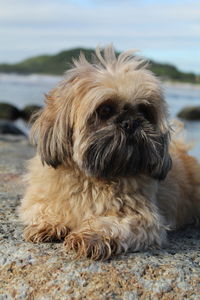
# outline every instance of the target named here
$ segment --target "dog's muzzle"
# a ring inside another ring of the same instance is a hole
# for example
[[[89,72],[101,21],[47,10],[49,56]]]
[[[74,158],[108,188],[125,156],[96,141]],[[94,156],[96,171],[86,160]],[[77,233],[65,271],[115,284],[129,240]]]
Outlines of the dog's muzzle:
[[[134,134],[137,129],[142,125],[142,120],[136,115],[122,114],[124,115],[119,116],[116,121],[117,125],[124,131],[126,135],[130,136]]]
[[[134,132],[136,128],[137,129],[141,124],[141,121],[137,119],[134,119],[130,117],[131,118],[126,119],[121,121],[119,125],[120,125],[120,126],[126,133],[130,134]]]

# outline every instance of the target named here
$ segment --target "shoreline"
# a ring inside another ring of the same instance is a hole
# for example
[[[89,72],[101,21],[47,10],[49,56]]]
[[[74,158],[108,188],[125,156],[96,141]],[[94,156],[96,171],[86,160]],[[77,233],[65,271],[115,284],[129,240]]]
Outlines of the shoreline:
[[[187,89],[193,89],[200,90],[200,84],[191,83],[174,81],[162,81],[161,79],[161,83],[166,87],[173,87]]]
[[[64,78],[65,74],[61,75],[45,74],[41,74],[33,73],[29,74],[11,73],[4,73],[0,72],[0,81],[5,81],[9,80],[9,81],[13,79],[13,81],[22,82],[33,82],[31,83],[38,82],[48,82],[53,82],[58,81],[58,82]],[[186,89],[191,88],[195,89],[200,90],[200,84],[198,83],[183,82],[179,81],[164,80],[160,79],[162,85],[169,87],[185,88]]]

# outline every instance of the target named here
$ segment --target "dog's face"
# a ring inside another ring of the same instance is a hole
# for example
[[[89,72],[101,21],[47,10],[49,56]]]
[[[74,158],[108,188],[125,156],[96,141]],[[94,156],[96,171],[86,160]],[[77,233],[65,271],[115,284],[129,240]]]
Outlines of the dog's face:
[[[169,132],[166,114],[166,105],[158,81],[153,74],[141,66],[142,62],[129,54],[125,53],[116,58],[112,47],[107,47],[104,52],[104,58],[97,49],[96,55],[100,62],[93,64],[89,64],[82,55],[73,69],[67,72],[67,78],[47,96],[47,105],[34,124],[33,131],[38,137],[38,148],[41,155],[42,161],[55,168],[61,165],[69,165],[77,167],[87,175],[98,178],[109,179],[125,176],[132,176],[143,173],[158,179],[164,179],[171,166],[171,160],[168,152]]]

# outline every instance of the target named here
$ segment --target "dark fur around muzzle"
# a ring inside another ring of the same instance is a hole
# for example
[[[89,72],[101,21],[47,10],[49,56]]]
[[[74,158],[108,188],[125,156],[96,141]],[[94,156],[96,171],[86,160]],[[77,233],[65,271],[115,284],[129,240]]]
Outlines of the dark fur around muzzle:
[[[148,134],[143,130],[136,132],[130,139],[123,130],[106,130],[104,129],[94,134],[90,140],[89,145],[84,154],[83,161],[83,167],[89,175],[98,178],[110,179],[120,177],[133,176],[139,174],[146,174],[158,180],[163,180],[166,176],[171,167],[171,159],[168,152],[169,134],[155,133]]]

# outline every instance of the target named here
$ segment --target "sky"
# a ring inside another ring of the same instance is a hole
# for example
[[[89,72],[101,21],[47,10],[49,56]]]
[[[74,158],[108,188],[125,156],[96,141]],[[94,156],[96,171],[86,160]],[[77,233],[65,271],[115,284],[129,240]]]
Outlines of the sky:
[[[42,54],[54,54],[67,49],[77,47],[88,47],[93,48],[97,45],[103,46],[112,42],[117,50],[121,51],[131,49],[141,49],[140,55],[144,56],[159,62],[166,62],[176,65],[180,70],[185,71],[194,72],[200,75],[200,0],[106,0],[0,0],[0,62],[18,62],[26,58]]]

